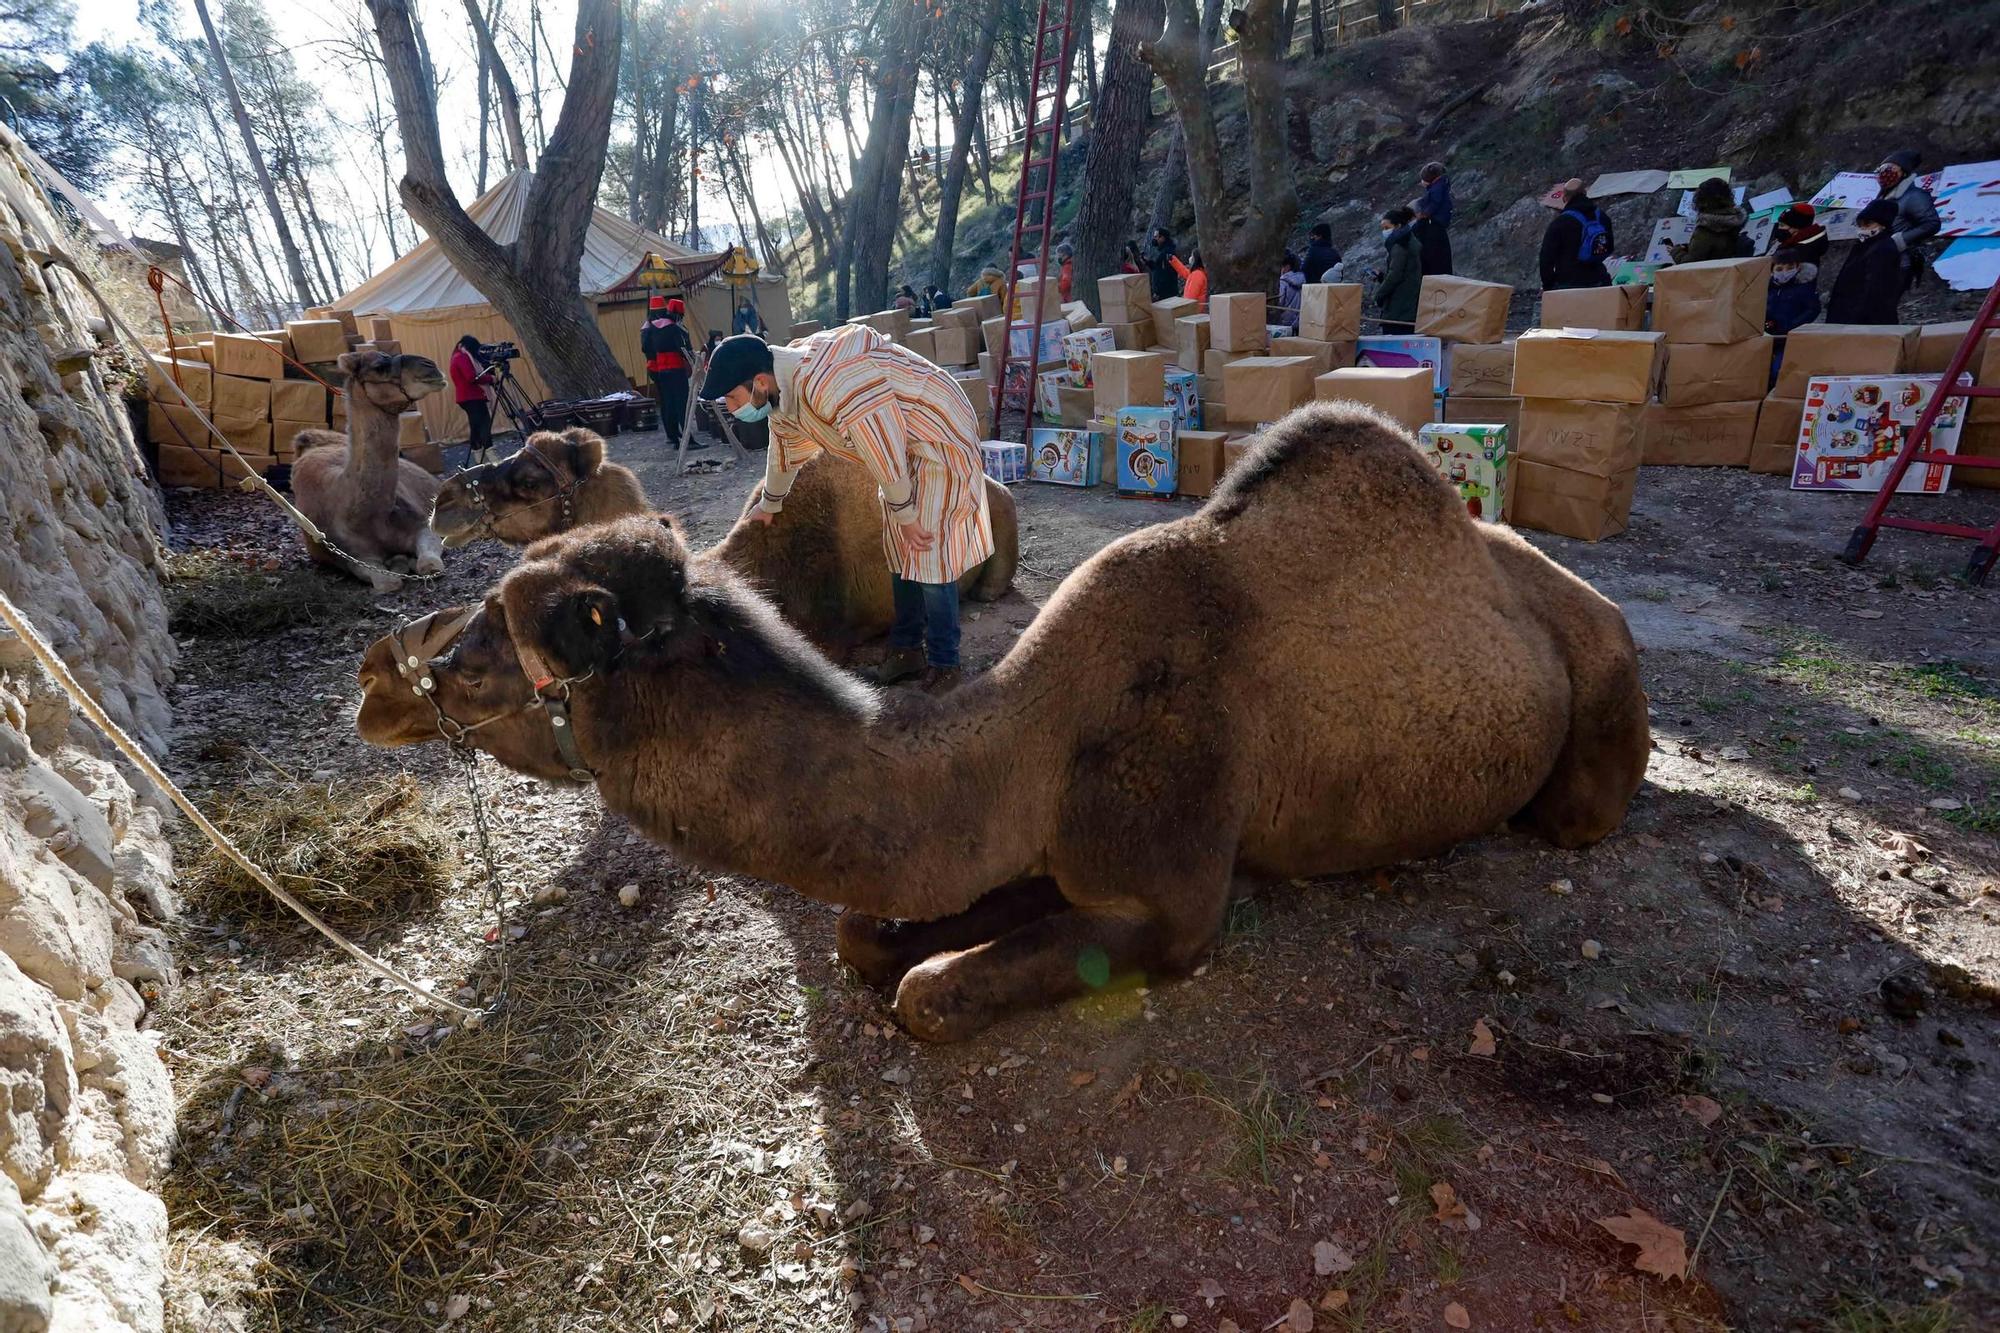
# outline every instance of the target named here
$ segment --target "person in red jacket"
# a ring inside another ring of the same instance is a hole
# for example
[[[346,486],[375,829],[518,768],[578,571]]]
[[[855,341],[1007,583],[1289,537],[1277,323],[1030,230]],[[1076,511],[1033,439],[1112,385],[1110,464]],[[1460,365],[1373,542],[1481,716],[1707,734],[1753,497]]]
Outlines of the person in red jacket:
[[[491,414],[489,396],[495,370],[485,364],[480,354],[481,343],[473,334],[466,334],[461,337],[448,362],[448,373],[454,389],[455,400],[468,421],[469,466],[487,462],[491,447]]]
[[[655,295],[649,299],[649,319],[642,332],[642,352],[658,398],[661,428],[671,440],[678,441],[688,416],[689,393],[693,356],[692,342],[682,322],[686,307],[681,300]],[[701,441],[690,440],[690,450],[706,447]]]

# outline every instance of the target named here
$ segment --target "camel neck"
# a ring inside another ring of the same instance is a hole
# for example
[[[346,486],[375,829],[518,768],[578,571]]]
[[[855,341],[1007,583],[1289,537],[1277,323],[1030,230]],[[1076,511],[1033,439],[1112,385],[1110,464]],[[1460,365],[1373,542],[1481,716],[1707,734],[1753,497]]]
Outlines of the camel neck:
[[[394,494],[399,460],[398,442],[399,426],[398,415],[380,408],[363,394],[350,392],[348,396],[349,436],[350,445],[347,472],[351,493],[356,501],[372,506],[381,506]]]

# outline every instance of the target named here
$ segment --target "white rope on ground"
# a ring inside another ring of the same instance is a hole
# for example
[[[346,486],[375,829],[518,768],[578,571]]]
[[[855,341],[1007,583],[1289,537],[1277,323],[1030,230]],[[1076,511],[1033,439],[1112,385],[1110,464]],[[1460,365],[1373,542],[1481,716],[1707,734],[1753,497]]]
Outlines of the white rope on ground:
[[[165,792],[214,847],[294,913],[377,976],[399,986],[426,1003],[454,1011],[474,1026],[482,1017],[479,1011],[438,996],[344,937],[251,860],[199,810],[159,766],[93,699],[25,614],[0,591],[0,618],[26,643],[71,699],[129,760]]]

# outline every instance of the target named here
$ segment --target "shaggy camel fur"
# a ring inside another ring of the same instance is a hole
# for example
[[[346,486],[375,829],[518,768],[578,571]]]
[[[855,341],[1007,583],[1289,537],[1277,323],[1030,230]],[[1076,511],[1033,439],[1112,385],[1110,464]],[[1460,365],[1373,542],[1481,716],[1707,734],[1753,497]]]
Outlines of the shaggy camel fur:
[[[822,649],[839,656],[857,643],[887,632],[893,620],[891,581],[883,550],[883,517],[878,490],[863,468],[825,455],[800,472],[780,519],[768,525],[740,519],[712,552],[771,597],[785,615]],[[653,510],[634,473],[606,459],[604,440],[588,430],[573,428],[559,434],[537,433],[511,457],[458,472],[441,489],[430,524],[449,547],[488,537],[517,547],[582,526]],[[1018,519],[1012,492],[984,478],[996,553],[959,579],[963,597],[994,601],[1010,588],[1018,561]],[[746,517],[760,496],[754,488],[742,509]]]
[[[690,556],[666,521],[635,518],[538,543],[485,601],[420,700],[398,678],[385,640],[362,663],[361,734],[375,744],[412,744],[439,735],[432,705],[461,724],[497,719],[468,739],[520,771],[559,780],[568,773],[524,669],[569,700],[569,725],[605,804],[689,860],[774,881],[849,909],[837,932],[842,955],[873,982],[895,985],[898,1019],[921,1038],[962,1038],[1009,1011],[1076,995],[1118,973],[1181,972],[1196,963],[1220,931],[1235,871],[1285,878],[1357,871],[1433,855],[1512,820],[1565,848],[1589,844],[1615,829],[1644,772],[1651,742],[1634,647],[1619,609],[1507,530],[1475,523],[1402,432],[1368,409],[1322,403],[1275,426],[1197,514],[1120,538],[1069,575],[1005,659],[953,694],[893,702],[827,663],[719,561]]]
[[[419,465],[401,458],[398,447],[398,416],[447,382],[435,363],[420,356],[351,351],[338,359],[347,376],[349,435],[310,429],[297,432],[291,482],[295,503],[344,553],[377,568],[358,568],[310,538],[304,538],[310,558],[370,583],[378,594],[401,588],[401,573],[435,574],[442,571],[442,543],[427,523],[438,489],[437,479]]]

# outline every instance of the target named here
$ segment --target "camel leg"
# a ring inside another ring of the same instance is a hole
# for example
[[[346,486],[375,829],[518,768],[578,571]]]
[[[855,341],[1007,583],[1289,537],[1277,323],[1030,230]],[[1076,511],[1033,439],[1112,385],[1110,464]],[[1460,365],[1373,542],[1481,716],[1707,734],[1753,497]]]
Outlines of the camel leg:
[[[1012,882],[988,892],[963,913],[933,921],[917,922],[888,919],[850,910],[840,917],[836,932],[837,952],[870,986],[891,990],[910,968],[937,954],[965,950],[984,944],[1061,908],[1065,902],[1053,878],[1041,877]]]
[[[418,575],[436,575],[443,571],[444,564],[442,555],[443,547],[442,538],[434,531],[427,527],[418,534],[413,562],[414,570]]]
[[[911,1034],[923,1040],[948,1041],[968,1038],[1010,1012],[1054,1003],[1098,990],[1112,978],[1136,972],[1184,972],[1207,948],[1218,931],[1228,892],[1227,879],[1215,889],[1212,913],[1205,904],[1185,922],[1173,923],[1128,901],[1105,907],[1069,908],[1024,925],[995,940],[959,953],[935,956],[911,968],[898,987],[895,1008],[898,1019]]]

